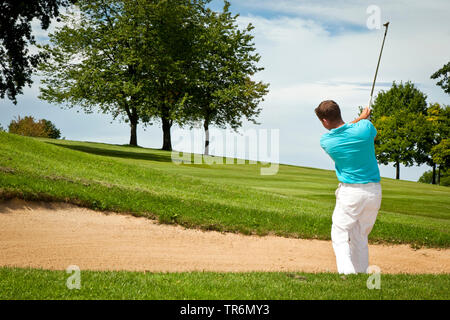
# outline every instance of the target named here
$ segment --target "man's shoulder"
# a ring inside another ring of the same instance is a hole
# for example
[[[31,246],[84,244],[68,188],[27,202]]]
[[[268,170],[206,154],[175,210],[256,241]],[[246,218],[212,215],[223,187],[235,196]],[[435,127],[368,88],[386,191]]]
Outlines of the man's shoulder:
[[[370,128],[374,126],[373,125],[371,121],[366,119],[363,119],[361,120],[355,124],[354,125],[354,126],[359,127],[363,127],[368,128],[366,127]]]
[[[330,136],[329,132],[325,133],[320,137],[320,144],[323,149],[327,149],[325,148],[327,147]]]
[[[320,141],[321,143],[327,141],[330,137],[330,132],[325,132],[327,133],[322,134],[320,138]]]
[[[357,123],[356,132],[358,132],[358,134],[364,134],[364,135],[369,132],[370,136],[374,137],[377,135],[377,131],[375,127],[370,120],[364,119]]]

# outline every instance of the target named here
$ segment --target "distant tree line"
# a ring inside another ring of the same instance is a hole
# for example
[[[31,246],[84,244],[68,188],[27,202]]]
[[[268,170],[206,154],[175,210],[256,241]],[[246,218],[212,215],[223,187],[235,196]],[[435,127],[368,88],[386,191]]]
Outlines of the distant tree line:
[[[9,133],[17,134],[25,136],[36,137],[42,137],[46,138],[59,139],[61,136],[60,130],[50,121],[45,119],[37,120],[30,116],[26,116],[22,119],[20,116],[16,119],[11,121],[8,128]]]
[[[130,124],[130,145],[137,145],[137,128],[138,124],[149,125],[156,121],[161,122],[163,133],[162,150],[172,150],[171,137],[171,128],[174,124],[193,127],[201,124],[206,132],[205,153],[209,151],[209,126],[230,127],[236,130],[241,126],[244,119],[255,123],[261,109],[259,105],[268,91],[268,85],[251,79],[255,74],[263,69],[257,66],[261,57],[255,52],[252,33],[252,24],[242,29],[238,27],[237,16],[230,13],[229,2],[225,1],[223,12],[214,12],[206,6],[211,0],[78,0],[74,11],[60,16],[65,25],[50,36],[50,44],[41,46],[43,52],[49,59],[39,66],[43,78],[40,98],[49,102],[73,107],[80,106],[87,112],[99,111],[122,119]]]
[[[448,169],[441,169],[440,172],[439,176],[436,183],[442,186],[450,186],[450,170]],[[433,182],[433,176],[434,174],[432,170],[428,170],[430,171],[427,171],[422,175],[418,181],[419,182],[423,183],[432,184]]]
[[[450,106],[436,103],[427,104],[427,96],[418,89],[410,82],[397,84],[395,81],[389,91],[382,91],[378,94],[373,106],[372,120],[378,131],[375,146],[377,159],[382,164],[394,163],[396,170],[396,179],[400,179],[400,165],[411,166],[415,164],[419,165],[426,164],[432,167],[432,171],[421,178],[421,182],[429,181],[429,183],[436,184],[446,181],[446,177],[450,164]],[[440,70],[432,75],[433,79],[443,78],[437,84],[450,94],[449,87],[449,63]]]

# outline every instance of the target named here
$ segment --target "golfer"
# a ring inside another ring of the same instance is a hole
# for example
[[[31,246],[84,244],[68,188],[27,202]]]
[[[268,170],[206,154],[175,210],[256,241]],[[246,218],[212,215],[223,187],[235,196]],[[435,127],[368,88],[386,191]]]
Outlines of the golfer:
[[[382,196],[379,170],[375,154],[374,141],[378,131],[368,119],[371,110],[367,107],[357,119],[350,123],[346,123],[342,120],[340,108],[336,102],[329,100],[321,103],[315,110],[316,114],[328,132],[323,135],[320,140],[321,146],[334,161],[337,177],[340,183],[336,193],[336,204],[332,218],[332,228],[331,233],[332,243],[336,258],[338,273],[343,274],[366,273],[369,265],[368,252],[368,237],[375,223],[380,206]]]

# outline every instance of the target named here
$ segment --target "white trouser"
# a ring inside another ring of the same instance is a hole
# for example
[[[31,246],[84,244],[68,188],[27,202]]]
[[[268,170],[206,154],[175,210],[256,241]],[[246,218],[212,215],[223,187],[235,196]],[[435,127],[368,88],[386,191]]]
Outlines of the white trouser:
[[[336,193],[336,206],[333,212],[331,237],[336,259],[338,272],[341,274],[366,273],[369,265],[368,252],[368,236],[373,228],[378,212],[380,208],[382,195],[380,183],[358,184],[348,184],[340,183]]]

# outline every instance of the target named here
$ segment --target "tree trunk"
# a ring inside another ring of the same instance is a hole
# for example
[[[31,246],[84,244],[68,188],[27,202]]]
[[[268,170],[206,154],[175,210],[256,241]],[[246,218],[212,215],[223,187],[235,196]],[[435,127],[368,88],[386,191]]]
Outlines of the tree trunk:
[[[441,166],[439,166],[438,171],[438,182],[437,180],[438,185],[440,185],[441,177]]]
[[[435,185],[436,183],[436,164],[433,164],[432,180],[432,184]]]
[[[399,180],[400,178],[400,164],[398,160],[396,163],[396,179]]]
[[[171,138],[171,132],[170,132],[172,124],[172,121],[162,116],[163,139],[163,143],[162,150],[168,151],[172,151]]]
[[[131,122],[130,123],[131,130],[130,139],[130,143],[128,143],[132,146],[137,146],[137,121],[133,121]]]
[[[131,128],[130,135],[130,142],[129,144],[133,146],[137,146],[137,127],[139,120],[139,116],[137,111],[135,107],[131,107],[131,110],[128,104],[124,104],[123,106],[127,114],[129,122],[130,122],[130,130]]]
[[[204,121],[205,139],[205,149],[204,153],[205,155],[209,155],[209,146],[210,142],[209,131],[209,124],[208,120],[206,120]]]

